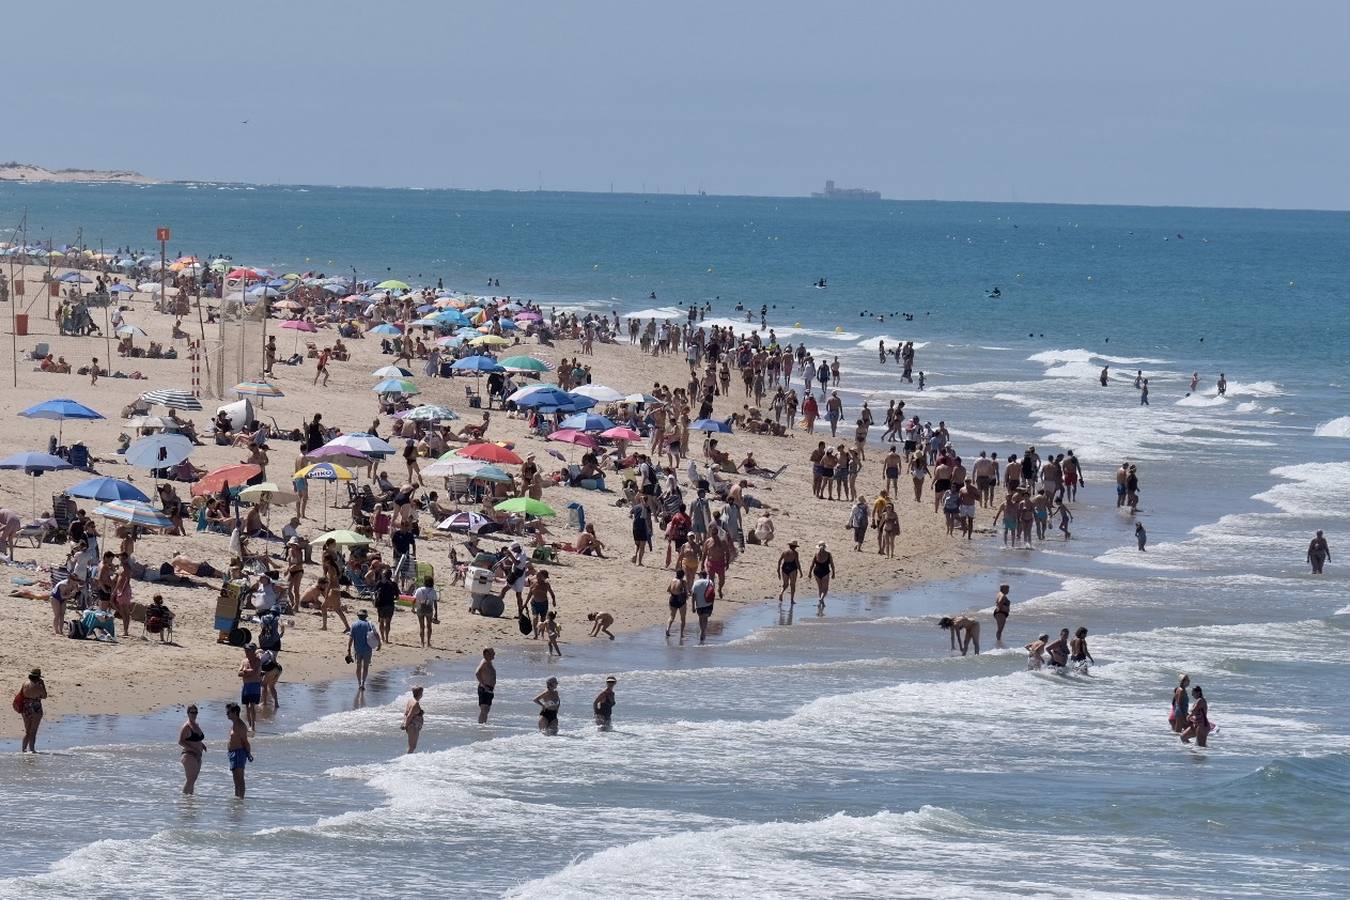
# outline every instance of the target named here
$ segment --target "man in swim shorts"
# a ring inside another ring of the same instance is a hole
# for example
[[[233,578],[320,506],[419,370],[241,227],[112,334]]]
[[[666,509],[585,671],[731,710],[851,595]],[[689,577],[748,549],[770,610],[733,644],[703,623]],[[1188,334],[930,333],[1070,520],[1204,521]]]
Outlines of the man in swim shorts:
[[[245,710],[250,731],[256,734],[256,710],[262,699],[262,682],[261,661],[257,651],[257,644],[249,643],[244,647],[245,657],[239,668],[238,675],[242,680],[241,697],[240,701]]]
[[[245,770],[247,763],[254,761],[248,737],[248,729],[241,717],[240,704],[228,703],[226,708],[227,716],[231,724],[227,748],[227,756],[237,798],[243,799],[245,795]]]
[[[495,693],[496,674],[494,664],[495,652],[494,648],[484,648],[482,655],[483,657],[475,672],[479,710],[478,724],[486,724]]]

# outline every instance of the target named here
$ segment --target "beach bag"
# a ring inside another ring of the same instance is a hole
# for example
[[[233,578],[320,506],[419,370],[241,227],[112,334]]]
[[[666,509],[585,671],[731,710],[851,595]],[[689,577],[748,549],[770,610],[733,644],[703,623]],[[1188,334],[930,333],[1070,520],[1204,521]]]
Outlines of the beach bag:
[[[14,695],[12,706],[16,713],[22,713],[24,698],[21,690]]]
[[[82,619],[74,619],[67,622],[67,636],[70,639],[83,640],[88,638],[88,632]]]
[[[518,627],[523,635],[529,635],[532,631],[532,624],[529,615],[522,611],[518,615]]]

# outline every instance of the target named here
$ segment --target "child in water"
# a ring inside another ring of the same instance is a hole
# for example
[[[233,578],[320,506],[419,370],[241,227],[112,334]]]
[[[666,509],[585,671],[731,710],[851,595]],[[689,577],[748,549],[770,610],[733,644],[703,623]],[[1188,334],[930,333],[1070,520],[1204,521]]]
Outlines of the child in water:
[[[1136,522],[1135,531],[1135,535],[1139,551],[1146,552],[1147,534],[1142,522]]]
[[[595,637],[603,632],[611,640],[615,640],[615,635],[609,630],[614,621],[614,617],[610,613],[601,611],[587,613],[587,620],[593,623],[590,633],[590,637]]]
[[[1061,495],[1057,500],[1057,505],[1053,513],[1059,517],[1059,524],[1058,528],[1064,535],[1064,539],[1067,540],[1071,538],[1071,534],[1068,524],[1073,518],[1072,514],[1065,504]]]
[[[555,652],[560,657],[562,656],[561,651],[558,645],[558,641],[561,631],[561,626],[557,623],[556,616],[556,611],[550,611],[544,624],[544,632],[547,639],[548,652],[551,657]]]

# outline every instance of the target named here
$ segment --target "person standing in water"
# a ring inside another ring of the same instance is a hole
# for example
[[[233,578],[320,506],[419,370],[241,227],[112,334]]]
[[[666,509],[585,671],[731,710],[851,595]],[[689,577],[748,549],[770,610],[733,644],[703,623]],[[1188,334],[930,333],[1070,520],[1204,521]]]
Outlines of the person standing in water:
[[[26,751],[36,753],[36,738],[44,712],[42,702],[48,695],[40,667],[30,670],[28,678],[22,683],[15,699],[19,706],[18,710],[22,717],[24,732],[21,748],[21,753]]]
[[[1028,652],[1027,667],[1030,670],[1040,670],[1044,665],[1044,653],[1049,641],[1049,635],[1043,633],[1034,641],[1024,646]]]
[[[205,736],[197,723],[198,708],[195,704],[187,706],[185,722],[180,729],[178,744],[181,749],[181,762],[184,772],[185,780],[182,790],[183,795],[192,795],[200,772],[204,753],[206,749],[204,741]]]
[[[812,574],[817,584],[818,590],[818,606],[820,610],[824,609],[825,601],[829,591],[830,579],[836,575],[834,561],[832,555],[828,550],[825,541],[817,543],[817,549],[811,564]]]
[[[1069,629],[1063,628],[1060,632],[1057,640],[1045,646],[1045,651],[1048,657],[1048,663],[1051,668],[1062,671],[1067,665],[1069,654]]]
[[[1147,534],[1142,522],[1136,522],[1135,527],[1135,534],[1138,550],[1141,552],[1146,552]]]
[[[1187,692],[1190,684],[1189,675],[1181,674],[1178,684],[1173,693],[1168,719],[1170,726],[1174,732],[1179,734],[1187,727],[1189,714],[1189,696]]]
[[[538,728],[541,733],[552,736],[558,735],[558,714],[560,707],[560,696],[557,689],[558,681],[556,677],[549,677],[546,682],[546,690],[535,697],[534,701],[539,707]]]
[[[1322,530],[1318,530],[1309,545],[1307,552],[1307,560],[1311,566],[1313,574],[1318,575],[1323,574],[1323,568],[1326,562],[1330,561],[1331,557],[1328,543],[1325,538]]]
[[[1002,583],[999,588],[995,603],[993,615],[996,621],[996,642],[1001,643],[1006,622],[1010,613],[1011,603],[1009,594],[1010,586]]]
[[[420,702],[423,692],[423,686],[413,686],[411,698],[406,702],[401,727],[407,737],[407,754],[415,753],[424,721],[424,711]]]
[[[486,724],[495,694],[496,675],[494,663],[495,653],[494,648],[485,648],[482,652],[482,658],[475,671],[479,714],[478,719],[478,724]]]
[[[612,730],[612,712],[615,705],[615,697],[614,688],[617,683],[617,678],[612,675],[606,678],[605,688],[598,694],[593,702],[593,710],[596,725],[603,731]]]
[[[789,602],[795,605],[795,590],[801,566],[798,550],[798,542],[794,540],[788,542],[786,549],[781,552],[778,562],[777,570],[781,583],[779,602],[781,603],[785,592],[789,594]]]
[[[1213,729],[1207,715],[1207,703],[1201,687],[1196,686],[1191,689],[1191,694],[1193,701],[1187,727],[1178,735],[1183,743],[1189,743],[1191,737],[1195,737],[1197,746],[1206,748],[1208,735]]]
[[[1087,640],[1088,629],[1080,626],[1076,631],[1073,639],[1069,642],[1070,662],[1074,670],[1086,674],[1090,665],[1096,665],[1088,649]]]
[[[231,723],[227,748],[229,765],[234,785],[236,798],[243,799],[245,795],[245,773],[246,765],[254,761],[248,736],[248,728],[241,716],[241,709],[239,704],[231,702],[226,705],[227,717]]]
[[[951,643],[951,649],[956,650],[959,639],[961,653],[964,657],[972,646],[975,655],[979,655],[980,651],[979,644],[980,624],[976,619],[962,615],[954,617],[943,617],[938,624],[941,629],[948,630]]]

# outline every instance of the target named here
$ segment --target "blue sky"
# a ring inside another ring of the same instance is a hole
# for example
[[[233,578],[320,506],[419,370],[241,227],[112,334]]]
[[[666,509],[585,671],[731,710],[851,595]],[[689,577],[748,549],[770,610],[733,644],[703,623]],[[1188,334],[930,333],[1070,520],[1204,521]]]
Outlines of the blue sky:
[[[1350,130],[1350,2],[1029,3],[681,2],[468,3],[415,0],[185,4],[67,0],[60,15],[33,16],[5,46],[10,78],[3,157],[46,165],[136,169],[159,178],[438,187],[614,190],[799,195],[825,180],[879,189],[888,197],[1350,209],[1350,182],[1344,168]],[[78,132],[70,125],[91,112],[95,126]]]

